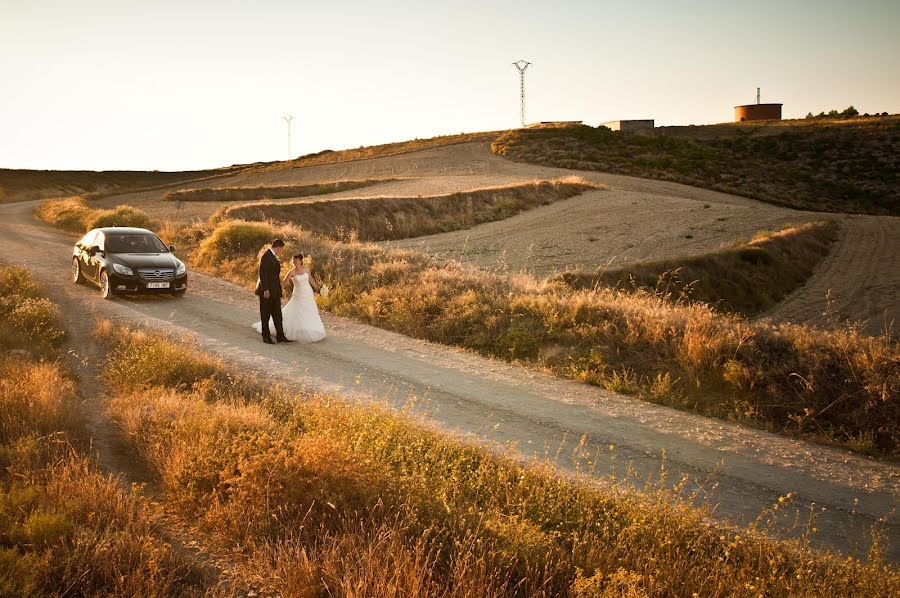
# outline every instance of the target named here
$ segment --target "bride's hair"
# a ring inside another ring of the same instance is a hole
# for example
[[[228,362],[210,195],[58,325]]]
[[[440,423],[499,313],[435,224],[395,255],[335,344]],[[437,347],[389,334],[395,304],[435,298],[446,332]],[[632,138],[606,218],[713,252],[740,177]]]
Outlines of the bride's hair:
[[[299,259],[302,264],[304,257],[302,253],[299,253],[292,256],[292,259]]]

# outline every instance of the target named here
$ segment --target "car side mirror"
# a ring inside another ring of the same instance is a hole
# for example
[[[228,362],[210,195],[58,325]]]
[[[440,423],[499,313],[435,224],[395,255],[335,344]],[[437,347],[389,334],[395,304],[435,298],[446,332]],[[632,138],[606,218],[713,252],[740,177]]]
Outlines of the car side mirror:
[[[174,252],[176,250],[176,246],[174,245],[169,245],[168,248],[170,252]]]
[[[88,249],[88,255],[93,256],[101,252],[99,246],[94,245]]]

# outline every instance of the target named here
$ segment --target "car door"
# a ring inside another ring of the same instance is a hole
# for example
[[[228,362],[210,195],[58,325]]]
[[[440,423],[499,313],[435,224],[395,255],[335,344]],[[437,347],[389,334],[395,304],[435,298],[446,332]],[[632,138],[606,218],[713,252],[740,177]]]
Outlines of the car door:
[[[104,249],[104,237],[103,233],[98,231],[96,235],[86,250],[86,254],[87,260],[85,266],[85,272],[88,277],[94,281],[98,281],[103,249]],[[100,250],[92,255],[89,253],[92,246],[98,246]]]
[[[89,267],[90,258],[89,249],[93,246],[97,235],[97,231],[91,231],[76,243],[76,258],[79,259],[82,276],[93,280],[94,276],[90,272],[90,265]]]

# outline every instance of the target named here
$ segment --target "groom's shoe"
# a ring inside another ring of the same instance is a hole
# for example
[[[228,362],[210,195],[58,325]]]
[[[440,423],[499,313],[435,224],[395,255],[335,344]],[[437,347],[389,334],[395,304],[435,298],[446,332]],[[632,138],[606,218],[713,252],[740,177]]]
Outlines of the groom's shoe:
[[[276,337],[276,341],[279,343],[288,343],[295,342],[283,336],[281,337]]]
[[[263,340],[264,343],[269,344],[275,344],[275,340],[274,342],[270,337],[264,337]]]

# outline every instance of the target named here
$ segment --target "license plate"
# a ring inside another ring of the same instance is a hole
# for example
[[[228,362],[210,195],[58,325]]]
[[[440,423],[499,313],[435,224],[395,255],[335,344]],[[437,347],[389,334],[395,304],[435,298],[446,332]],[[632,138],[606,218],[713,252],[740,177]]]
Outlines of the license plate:
[[[161,289],[170,287],[170,282],[150,282],[146,284],[147,288],[154,289]]]

